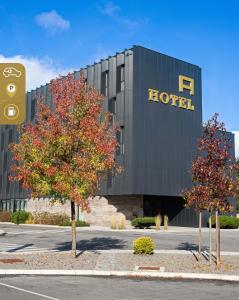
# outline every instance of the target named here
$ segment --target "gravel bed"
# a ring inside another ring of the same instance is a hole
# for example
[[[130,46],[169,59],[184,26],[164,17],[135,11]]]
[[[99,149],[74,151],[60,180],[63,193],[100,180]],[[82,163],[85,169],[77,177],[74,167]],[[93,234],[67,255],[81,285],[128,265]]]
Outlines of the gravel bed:
[[[84,251],[75,258],[69,253],[50,253],[28,254],[11,254],[0,255],[0,269],[61,269],[70,270],[74,269],[81,270],[126,270],[135,270],[135,266],[146,267],[165,267],[165,272],[186,272],[228,274],[239,275],[239,256],[223,256],[221,266],[219,269],[214,262],[210,265],[206,258],[201,258],[200,262],[198,262],[194,255],[176,254],[164,254],[142,255],[135,255],[131,253],[100,253],[89,251]],[[10,259],[10,261],[1,261],[5,259]],[[11,261],[12,258],[18,261]]]
[[[0,268],[1,269],[60,269],[71,270],[75,269],[86,270],[91,270],[95,269],[99,254],[85,251],[79,255],[75,259],[71,253],[54,253],[24,254],[20,254],[8,255],[10,254],[0,255]],[[12,263],[10,261],[7,263],[1,261],[4,259],[17,259],[22,260],[22,262]]]

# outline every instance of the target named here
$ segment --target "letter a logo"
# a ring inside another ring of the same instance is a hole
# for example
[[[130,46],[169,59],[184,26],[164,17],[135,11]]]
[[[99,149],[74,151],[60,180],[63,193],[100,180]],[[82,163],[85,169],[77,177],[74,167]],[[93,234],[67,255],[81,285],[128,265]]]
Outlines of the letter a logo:
[[[183,89],[189,90],[190,95],[194,95],[194,79],[181,75],[179,75],[179,91],[182,92],[185,90]]]

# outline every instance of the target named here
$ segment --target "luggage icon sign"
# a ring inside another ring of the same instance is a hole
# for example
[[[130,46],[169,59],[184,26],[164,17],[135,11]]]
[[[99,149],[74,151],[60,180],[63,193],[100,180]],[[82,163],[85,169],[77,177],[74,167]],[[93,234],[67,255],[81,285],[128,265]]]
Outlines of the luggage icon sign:
[[[8,104],[10,105],[6,105],[4,108],[4,115],[7,119],[12,120],[16,119],[17,118],[19,114],[19,110],[18,106],[13,104]]]
[[[25,68],[22,64],[16,63],[0,63],[0,124],[22,124],[25,120],[26,112],[25,79]]]

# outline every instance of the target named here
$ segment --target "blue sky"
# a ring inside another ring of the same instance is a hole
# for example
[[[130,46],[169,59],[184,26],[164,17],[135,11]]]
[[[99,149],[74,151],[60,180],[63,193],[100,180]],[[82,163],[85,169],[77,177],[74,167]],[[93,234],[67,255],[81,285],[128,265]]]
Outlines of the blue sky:
[[[48,80],[57,73],[79,68],[136,44],[144,46],[189,62],[199,65],[202,69],[203,99],[203,119],[207,120],[214,112],[218,112],[221,118],[226,124],[228,130],[239,131],[238,104],[239,98],[237,90],[239,83],[239,1],[225,0],[180,1],[143,0],[99,1],[79,1],[51,0],[32,1],[21,0],[17,1],[0,0],[0,60],[16,58],[24,60],[29,68],[36,75],[32,75],[28,86],[33,87]]]

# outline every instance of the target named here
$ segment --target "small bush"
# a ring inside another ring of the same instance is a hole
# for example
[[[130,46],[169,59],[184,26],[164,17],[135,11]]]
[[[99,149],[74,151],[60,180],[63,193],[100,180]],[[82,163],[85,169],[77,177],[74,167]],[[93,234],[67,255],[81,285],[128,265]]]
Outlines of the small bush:
[[[6,211],[0,211],[0,222],[11,222],[11,220],[12,212]]]
[[[225,229],[237,229],[239,226],[239,218],[231,216],[221,215],[219,217],[220,224],[220,228]],[[214,216],[212,216],[212,227],[215,228],[216,226],[216,217]],[[209,224],[208,225],[209,227]]]
[[[80,220],[75,222],[77,228],[78,227],[86,227],[90,226],[90,224],[84,221]],[[72,226],[72,222],[70,221],[64,223],[60,226]]]
[[[131,225],[135,227],[136,228],[149,228],[151,226],[155,226],[155,218],[153,217],[139,217],[137,218],[136,218],[131,221]]]
[[[26,224],[34,224],[34,218],[32,214],[29,214],[29,216],[25,223]]]
[[[152,254],[154,250],[155,246],[155,244],[153,240],[149,237],[145,236],[138,238],[137,239],[133,241],[133,249],[135,254]]]
[[[126,229],[125,218],[126,217],[122,216],[119,221],[118,229],[119,228],[121,230],[122,230]]]
[[[166,215],[164,215],[164,230],[167,230],[168,228],[168,216]]]
[[[69,227],[70,225],[71,227],[70,218],[67,214],[63,213],[54,213],[42,212],[38,212],[40,213],[35,213],[33,216],[33,222],[36,224],[53,225],[57,225],[64,226],[64,224],[70,223]]]
[[[117,229],[117,221],[114,215],[111,220],[111,226],[110,226],[112,230],[113,228],[113,230]]]
[[[30,213],[25,211],[17,211],[13,213],[12,212],[11,220],[13,223],[18,224],[24,224],[26,222],[30,215]]]
[[[159,216],[156,216],[155,221],[156,229],[159,230],[160,230],[161,225],[162,221],[162,219],[161,215],[157,215]]]

